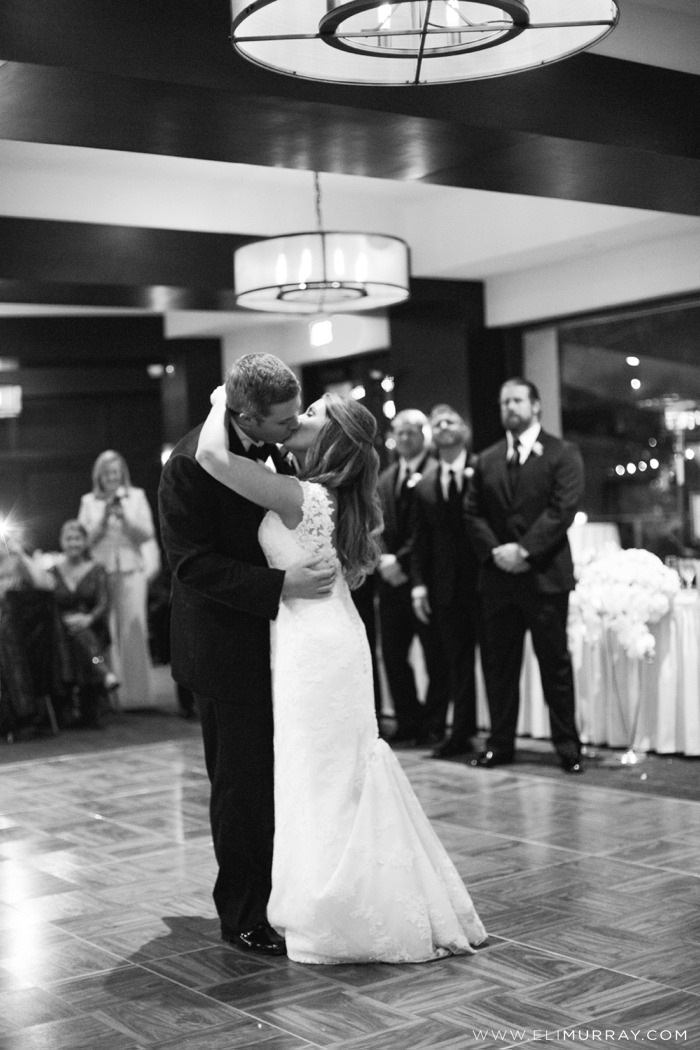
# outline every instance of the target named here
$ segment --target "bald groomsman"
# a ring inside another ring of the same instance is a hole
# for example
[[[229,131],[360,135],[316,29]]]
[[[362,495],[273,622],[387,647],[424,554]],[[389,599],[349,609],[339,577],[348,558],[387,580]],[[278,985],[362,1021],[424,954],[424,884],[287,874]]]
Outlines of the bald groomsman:
[[[426,448],[427,417],[416,409],[406,409],[397,414],[391,427],[399,459],[380,475],[378,489],[384,517],[384,529],[382,540],[384,551],[379,568],[379,605],[382,655],[395,712],[396,730],[392,741],[422,743],[426,738],[423,707],[418,698],[414,671],[409,661],[409,650],[416,634],[420,638],[430,678],[429,695],[439,687],[432,669],[431,642],[433,631],[414,616],[411,599],[410,568],[412,540],[412,510],[415,488],[432,459]]]

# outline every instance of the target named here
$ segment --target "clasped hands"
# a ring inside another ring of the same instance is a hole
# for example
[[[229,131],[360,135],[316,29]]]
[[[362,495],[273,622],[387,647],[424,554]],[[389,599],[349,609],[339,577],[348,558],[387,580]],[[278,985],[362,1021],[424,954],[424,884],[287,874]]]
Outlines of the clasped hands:
[[[501,570],[513,574],[519,574],[529,571],[531,567],[528,560],[526,551],[517,543],[511,542],[495,547],[491,552],[494,563]]]
[[[62,618],[63,622],[68,630],[71,634],[77,633],[89,627],[93,624],[93,618],[90,614],[77,612],[65,613]]]

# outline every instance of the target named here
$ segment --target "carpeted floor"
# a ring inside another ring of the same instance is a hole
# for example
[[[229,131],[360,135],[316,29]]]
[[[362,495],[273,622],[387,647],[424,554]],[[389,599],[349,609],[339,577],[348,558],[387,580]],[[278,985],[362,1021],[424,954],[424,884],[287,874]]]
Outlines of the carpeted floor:
[[[200,739],[199,723],[195,720],[188,721],[180,717],[169,667],[159,666],[153,669],[152,706],[137,709],[112,711],[104,715],[102,729],[66,729],[54,736],[48,725],[39,732],[19,734],[12,743],[0,737],[0,765],[22,761],[42,759],[123,748],[190,738]]]
[[[588,785],[692,801],[700,801],[700,757],[647,754],[635,765],[621,764],[620,759],[624,751],[587,746],[583,763],[585,771],[580,777],[564,774],[549,741],[521,738],[517,743],[515,764],[503,767],[501,771],[521,775],[562,778],[584,782]],[[472,756],[451,760],[467,765]]]

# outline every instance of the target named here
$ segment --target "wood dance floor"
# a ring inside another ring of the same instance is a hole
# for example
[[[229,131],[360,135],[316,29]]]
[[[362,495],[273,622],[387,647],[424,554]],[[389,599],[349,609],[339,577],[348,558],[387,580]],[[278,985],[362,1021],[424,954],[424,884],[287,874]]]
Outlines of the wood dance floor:
[[[532,1045],[631,1047],[640,1045],[700,1047],[700,804],[590,786],[581,778],[527,776],[508,770],[477,770],[404,751],[400,757],[438,832],[460,870],[492,937],[476,955],[422,965],[314,967],[252,957],[221,944],[210,894],[214,869],[208,826],[208,788],[199,741],[187,740],[6,765],[0,772],[0,1050],[312,1050],[455,1050]]]

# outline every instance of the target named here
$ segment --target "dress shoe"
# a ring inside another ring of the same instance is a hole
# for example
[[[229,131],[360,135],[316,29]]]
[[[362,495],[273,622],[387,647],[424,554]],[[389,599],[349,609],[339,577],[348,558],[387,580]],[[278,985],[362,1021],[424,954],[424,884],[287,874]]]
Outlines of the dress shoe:
[[[578,756],[575,757],[571,756],[560,756],[561,767],[565,772],[573,774],[580,774],[584,772],[583,767]]]
[[[234,934],[222,934],[222,939],[226,942],[243,950],[271,956],[281,956],[286,954],[286,948],[283,938],[266,922],[260,922],[250,929]]]
[[[476,767],[489,768],[493,768],[500,765],[510,764],[514,762],[514,753],[511,751],[498,751],[488,750],[478,755],[476,759],[472,760],[471,765]]]
[[[450,739],[437,746],[432,752],[429,757],[439,759],[446,759],[465,755],[473,750],[470,740],[462,742],[454,739]]]

